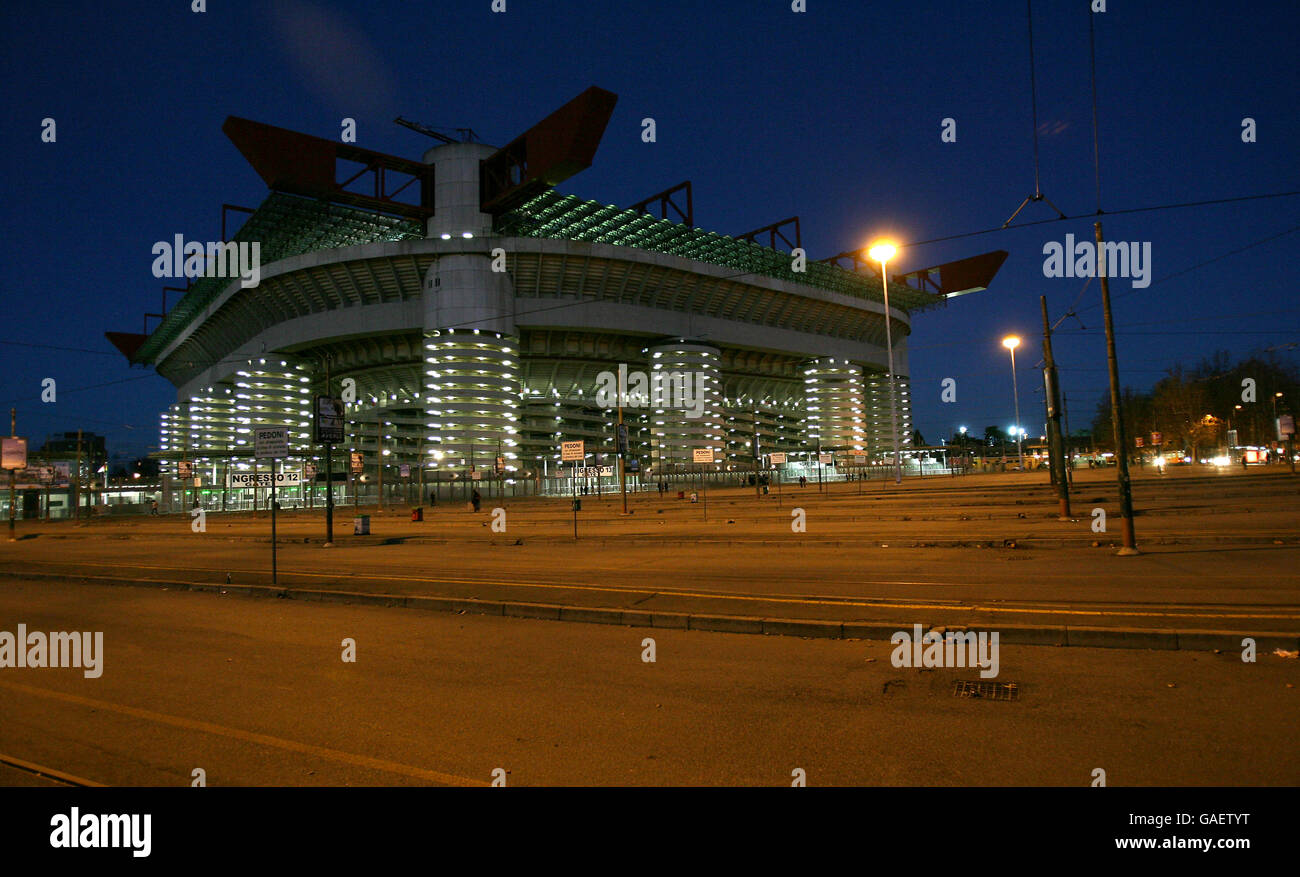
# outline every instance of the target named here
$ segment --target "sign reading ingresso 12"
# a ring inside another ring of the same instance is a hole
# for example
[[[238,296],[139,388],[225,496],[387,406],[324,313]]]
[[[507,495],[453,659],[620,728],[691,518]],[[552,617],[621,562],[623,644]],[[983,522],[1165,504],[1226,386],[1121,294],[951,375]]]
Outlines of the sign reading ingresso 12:
[[[249,488],[253,487],[268,488],[272,487],[272,476],[270,472],[260,472],[255,473],[249,472],[232,472],[228,474],[227,481],[228,486],[232,488]],[[275,473],[274,483],[276,487],[294,486],[301,483],[301,473],[297,471],[280,471]]]

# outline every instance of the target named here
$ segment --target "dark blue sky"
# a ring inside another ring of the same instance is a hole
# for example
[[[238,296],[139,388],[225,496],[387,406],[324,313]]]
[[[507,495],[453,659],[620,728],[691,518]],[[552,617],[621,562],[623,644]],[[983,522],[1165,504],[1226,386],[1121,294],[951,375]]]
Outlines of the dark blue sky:
[[[490,13],[490,0],[209,2],[207,13],[192,14],[189,2],[7,2],[3,4],[5,278],[0,353],[0,403],[18,408],[19,432],[35,438],[80,427],[109,435],[110,450],[138,454],[157,444],[157,415],[175,396],[163,378],[128,366],[102,336],[104,330],[140,331],[142,312],[157,309],[162,284],[150,271],[155,240],[216,240],[222,202],[257,206],[267,190],[219,128],[227,114],[336,138],[342,117],[358,119],[358,145],[417,158],[432,141],[390,123],[399,114],[437,126],[472,126],[486,141],[501,144],[592,83],[618,93],[619,103],[593,166],[560,188],[605,203],[627,204],[688,178],[694,181],[696,225],[732,235],[798,213],[810,258],[824,258],[889,232],[902,241],[922,241],[1000,226],[1034,187],[1025,7],[1020,1],[808,2],[808,13],[792,14],[788,0],[509,0],[506,14]],[[1096,20],[1104,210],[1300,190],[1296,2],[1111,0]],[[903,272],[1000,247],[1012,254],[991,288],[914,318],[911,369],[918,426],[932,442],[963,424],[975,429],[1012,423],[1009,363],[999,338],[1018,332],[1022,419],[1033,433],[1040,421],[1038,296],[1046,293],[1054,320],[1077,300],[1080,320],[1063,322],[1056,349],[1073,426],[1086,424],[1107,384],[1097,283],[1043,276],[1043,243],[1092,235],[1090,217],[906,248],[896,262]],[[1151,242],[1154,280],[1148,289],[1113,281],[1124,383],[1149,387],[1168,365],[1224,349],[1235,356],[1300,340],[1291,258],[1297,250],[1300,197],[1109,216],[1107,238]],[[1042,191],[1070,216],[1095,212],[1086,0],[1035,2]],[[957,403],[940,403],[940,381],[958,379]],[[39,401],[44,377],[58,380],[58,403]],[[1016,222],[1054,217],[1046,204],[1032,204]],[[957,120],[957,142],[940,142],[940,120]],[[657,120],[658,142],[640,141],[643,117]],[[57,121],[57,143],[41,143],[41,119]],[[1242,143],[1242,118],[1256,119],[1258,142]]]

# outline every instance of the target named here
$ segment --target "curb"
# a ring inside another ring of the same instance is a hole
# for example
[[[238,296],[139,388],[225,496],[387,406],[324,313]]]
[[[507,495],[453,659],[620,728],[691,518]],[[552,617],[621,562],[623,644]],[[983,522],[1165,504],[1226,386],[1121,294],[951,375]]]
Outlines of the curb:
[[[910,632],[910,626],[897,622],[840,621],[666,612],[511,601],[417,595],[409,596],[312,589],[283,588],[270,585],[242,585],[24,572],[0,569],[0,577],[115,586],[144,587],[306,601],[488,615],[558,621],[686,630],[827,639],[888,641],[896,631]],[[1260,654],[1279,649],[1300,650],[1300,634],[1272,631],[1193,630],[1059,626],[1000,625],[996,628],[1001,642],[1018,645],[1155,650],[1233,651],[1241,649],[1243,638],[1252,638]],[[969,628],[953,624],[952,630]],[[927,631],[934,625],[921,623]]]
[[[937,548],[980,549],[997,548],[1022,549],[1115,548],[1120,544],[1113,534],[1065,534],[982,536],[920,539],[911,534],[901,534],[896,538],[877,536],[871,539],[836,538],[820,539],[794,535],[777,538],[759,538],[667,539],[644,536],[613,537],[593,536],[582,538],[580,542],[603,547],[697,547],[703,545],[726,546],[805,548]],[[403,544],[508,547],[539,545],[550,546],[572,544],[572,538],[550,534],[522,536],[514,540],[506,538],[448,538],[418,535],[349,537],[336,540],[336,546],[351,548],[382,547],[389,540],[400,540]],[[1143,545],[1276,545],[1284,547],[1300,545],[1300,540],[1288,534],[1237,536],[1193,536],[1184,534],[1149,536],[1143,539]],[[223,536],[222,541],[270,545],[270,538],[262,536]],[[322,545],[321,537],[291,538],[279,539],[281,545]],[[107,537],[129,541],[152,541],[152,535],[132,535]],[[56,534],[52,539],[67,538]]]

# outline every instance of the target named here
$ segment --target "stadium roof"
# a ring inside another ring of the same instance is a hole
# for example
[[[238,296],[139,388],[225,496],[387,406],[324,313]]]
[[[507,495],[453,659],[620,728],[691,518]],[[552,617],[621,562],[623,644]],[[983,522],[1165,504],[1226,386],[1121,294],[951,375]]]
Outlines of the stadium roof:
[[[497,217],[494,232],[504,236],[548,238],[611,244],[686,258],[734,269],[740,274],[756,274],[883,302],[880,279],[823,262],[808,261],[805,274],[791,275],[791,256],[775,249],[638,212],[547,190]],[[260,242],[262,265],[305,253],[368,243],[424,238],[423,224],[345,205],[273,191],[233,236],[234,241]],[[152,363],[232,282],[231,278],[200,276],[131,357],[134,363]],[[941,303],[944,297],[891,282],[891,306],[907,311],[923,309]]]

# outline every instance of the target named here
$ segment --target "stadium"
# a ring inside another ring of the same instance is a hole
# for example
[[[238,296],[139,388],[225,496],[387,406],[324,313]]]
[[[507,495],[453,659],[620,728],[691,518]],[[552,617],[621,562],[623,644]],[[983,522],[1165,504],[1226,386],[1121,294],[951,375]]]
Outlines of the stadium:
[[[594,490],[618,486],[617,422],[625,424],[629,490],[708,472],[707,478],[735,484],[773,466],[783,477],[841,478],[891,458],[912,440],[908,347],[912,315],[986,286],[1006,258],[1004,251],[889,278],[887,315],[880,266],[854,251],[816,262],[805,258],[797,217],[733,237],[695,227],[689,182],[624,208],[566,195],[555,186],[591,164],[617,97],[593,86],[502,148],[479,143],[471,131],[456,138],[404,121],[439,141],[418,162],[234,117],[222,129],[266,183],[270,193],[257,209],[223,207],[222,244],[260,244],[260,283],[195,264],[185,288],[146,331],[106,333],[133,364],[153,367],[177,387],[177,401],[160,417],[165,505],[176,507],[174,478],[207,508],[248,508],[257,492],[230,488],[230,474],[253,471],[252,431],[259,426],[289,426],[292,454],[285,472],[305,472],[301,485],[289,479],[282,495],[288,502],[318,503],[326,482],[324,448],[312,442],[312,404],[317,393],[343,398],[347,440],[333,449],[336,500],[461,497],[475,480],[501,492],[563,494],[574,490],[560,442],[584,440],[584,482]],[[886,317],[892,342],[897,431],[892,428]],[[226,235],[230,211],[248,214],[235,233]],[[713,463],[696,463],[695,450],[711,448]],[[608,392],[611,373],[625,392]]]

